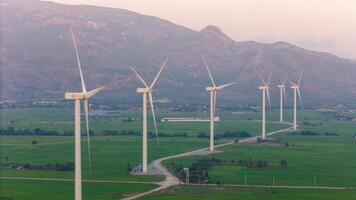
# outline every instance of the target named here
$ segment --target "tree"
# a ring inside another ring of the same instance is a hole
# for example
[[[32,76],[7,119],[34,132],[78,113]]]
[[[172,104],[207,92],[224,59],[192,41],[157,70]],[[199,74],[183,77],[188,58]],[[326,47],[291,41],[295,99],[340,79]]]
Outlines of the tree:
[[[204,132],[202,132],[198,134],[198,137],[201,138],[208,138],[209,136]]]
[[[288,163],[287,160],[282,160],[281,159],[280,166],[285,168],[288,167]]]
[[[127,165],[127,171],[130,172],[133,170],[133,169],[130,164],[130,163],[125,164]]]

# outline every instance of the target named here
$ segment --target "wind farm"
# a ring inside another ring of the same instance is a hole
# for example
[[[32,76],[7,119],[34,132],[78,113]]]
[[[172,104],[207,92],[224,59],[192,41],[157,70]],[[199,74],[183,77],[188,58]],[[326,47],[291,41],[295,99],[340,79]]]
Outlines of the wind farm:
[[[141,14],[124,9],[91,5],[71,5],[33,0],[4,0],[0,5],[3,14],[0,49],[2,77],[0,99],[0,200],[52,200],[73,199],[77,200],[186,199],[230,200],[240,199],[347,200],[356,198],[356,175],[354,171],[356,164],[356,110],[353,86],[356,64],[353,59],[344,58],[338,54],[319,52],[316,47],[309,49],[301,43],[241,41],[248,35],[243,23],[237,24],[226,16],[235,3],[216,2],[214,8],[225,5],[225,13],[211,11],[208,17],[221,16],[231,29],[219,24],[226,31],[210,25],[198,31],[190,26],[185,27],[155,16]],[[256,13],[245,14],[239,7],[240,14],[251,23]],[[177,16],[170,7],[161,2],[159,9],[167,8],[166,14]],[[239,40],[231,36],[235,26],[240,28]],[[136,5],[149,9],[151,5],[141,2]],[[186,13],[180,8],[181,1],[174,10]],[[311,20],[302,22],[304,26],[311,24]],[[194,24],[201,18],[188,20]],[[211,2],[205,2],[207,11]],[[293,5],[286,3],[285,10]],[[194,8],[193,1],[187,8]],[[250,9],[241,3],[241,8]],[[201,10],[195,10],[198,17]],[[271,8],[265,7],[273,15]]]

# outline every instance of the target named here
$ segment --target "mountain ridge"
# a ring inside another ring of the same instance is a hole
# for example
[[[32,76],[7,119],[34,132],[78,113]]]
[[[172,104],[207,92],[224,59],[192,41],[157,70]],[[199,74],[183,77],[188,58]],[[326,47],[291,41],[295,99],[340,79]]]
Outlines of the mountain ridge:
[[[157,98],[167,97],[174,101],[189,102],[207,102],[207,93],[204,87],[210,84],[208,76],[200,56],[205,56],[217,83],[239,81],[238,85],[221,92],[219,100],[232,103],[259,103],[260,93],[256,88],[259,84],[258,73],[265,77],[272,73],[274,86],[282,79],[287,78],[293,80],[297,78],[301,69],[305,72],[302,82],[302,91],[307,104],[330,103],[349,103],[356,99],[356,91],[350,87],[356,83],[355,76],[356,63],[328,53],[312,51],[281,41],[270,44],[251,41],[235,41],[215,26],[209,25],[199,31],[190,29],[153,16],[148,16],[121,9],[82,5],[72,6],[34,0],[6,0],[1,3],[3,28],[0,49],[2,61],[2,76],[1,99],[62,99],[65,91],[74,91],[79,89],[79,76],[75,62],[75,56],[69,30],[72,25],[76,35],[85,77],[90,89],[100,85],[106,85],[108,89],[101,97],[130,103],[133,99],[139,100],[134,88],[141,86],[127,66],[132,65],[150,82],[165,58],[169,55],[169,61],[166,68],[157,84]],[[277,104],[277,89],[272,89],[274,104]]]

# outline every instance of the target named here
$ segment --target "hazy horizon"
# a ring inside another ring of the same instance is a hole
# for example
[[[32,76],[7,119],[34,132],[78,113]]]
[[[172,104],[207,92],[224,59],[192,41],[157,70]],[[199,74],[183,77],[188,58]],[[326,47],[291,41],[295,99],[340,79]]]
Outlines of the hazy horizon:
[[[208,25],[215,25],[222,29],[222,31],[237,41],[255,40],[255,41],[272,43],[278,41],[285,41],[312,50],[328,52],[344,58],[356,59],[356,36],[356,1],[350,0],[331,0],[327,1],[319,0],[265,0],[237,1],[229,0],[211,1],[197,0],[193,2],[185,0],[174,0],[170,1],[158,0],[141,1],[137,0],[122,0],[118,1],[108,0],[52,0],[55,2],[69,4],[79,4],[94,5],[126,9],[147,15],[152,15],[195,30],[200,30]]]

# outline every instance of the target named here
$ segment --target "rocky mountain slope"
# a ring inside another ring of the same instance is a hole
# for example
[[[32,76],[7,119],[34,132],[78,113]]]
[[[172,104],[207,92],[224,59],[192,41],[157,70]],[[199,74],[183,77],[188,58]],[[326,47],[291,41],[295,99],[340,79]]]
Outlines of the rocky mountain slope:
[[[238,81],[237,85],[220,92],[218,97],[219,101],[236,104],[245,103],[259,104],[260,97],[258,73],[267,78],[272,72],[272,97],[274,104],[278,105],[278,90],[276,86],[280,79],[296,80],[302,68],[303,70],[302,91],[305,102],[311,105],[343,103],[351,103],[356,100],[356,63],[330,54],[306,50],[284,42],[265,44],[252,41],[238,42],[230,38],[215,26],[208,26],[200,31],[195,31],[156,17],[147,16],[125,10],[91,6],[72,6],[34,0],[2,0],[1,4],[1,42],[0,46],[1,62],[1,100],[14,99],[63,99],[64,91],[78,91],[80,87],[79,74],[76,64],[75,56],[69,28],[72,26],[77,38],[79,50],[88,89],[101,85],[107,86],[107,90],[97,97],[123,102],[137,102],[141,100],[134,89],[141,85],[127,66],[135,66],[148,82],[152,80],[166,56],[170,56],[167,66],[156,86],[155,97],[181,102],[208,102],[208,94],[204,88],[211,83],[202,61],[201,56],[205,57],[218,84],[233,81]],[[288,89],[289,96],[292,90]]]

